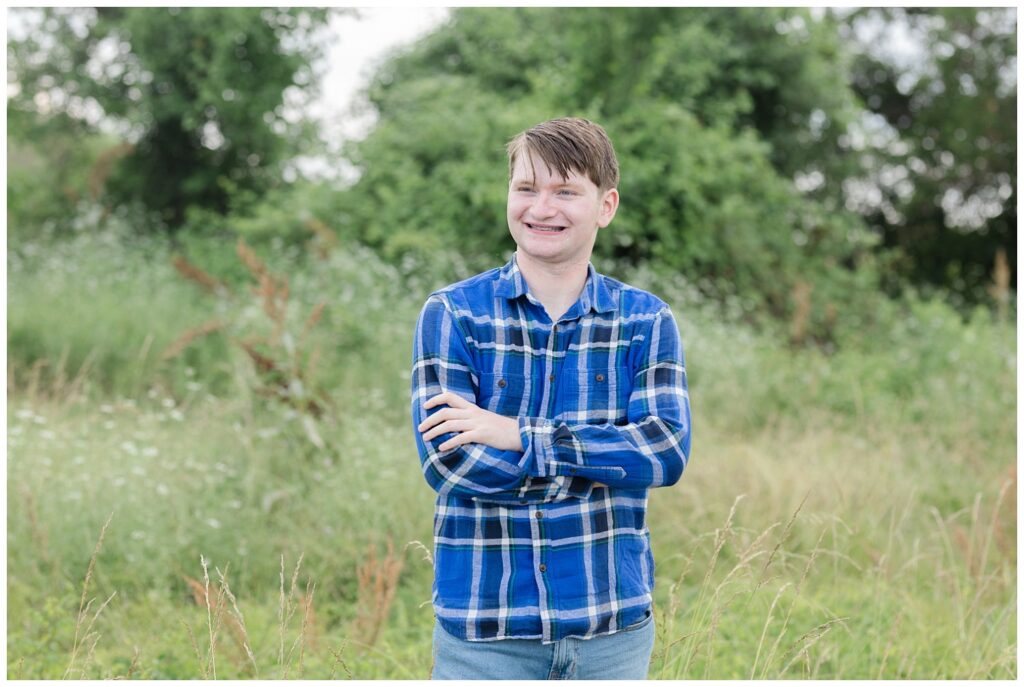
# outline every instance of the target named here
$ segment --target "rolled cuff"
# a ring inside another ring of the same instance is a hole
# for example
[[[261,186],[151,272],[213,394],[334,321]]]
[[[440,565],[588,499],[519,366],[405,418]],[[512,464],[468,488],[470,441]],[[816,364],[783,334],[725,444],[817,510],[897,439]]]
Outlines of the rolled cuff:
[[[585,464],[586,448],[566,424],[538,418],[519,417],[520,434],[524,450],[524,456],[530,457],[524,466],[529,475],[544,477],[558,476],[583,477],[599,482],[609,479],[621,479],[627,474],[624,468],[616,466],[594,466]]]

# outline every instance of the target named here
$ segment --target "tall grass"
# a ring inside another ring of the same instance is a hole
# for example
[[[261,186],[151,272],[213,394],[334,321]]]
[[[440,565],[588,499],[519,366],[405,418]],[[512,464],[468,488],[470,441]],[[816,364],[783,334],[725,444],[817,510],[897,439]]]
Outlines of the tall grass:
[[[291,275],[283,328],[301,333],[315,304],[326,303],[302,347],[323,350],[312,381],[327,391],[330,410],[318,418],[254,391],[264,380],[234,339],[268,335],[274,326],[240,273],[228,276],[235,298],[208,293],[178,275],[167,246],[125,243],[102,234],[52,249],[16,247],[10,259],[8,433],[8,669],[11,677],[224,678],[426,678],[430,671],[431,565],[414,542],[430,542],[434,493],[422,481],[407,413],[411,332],[423,297],[448,277],[438,273],[411,278],[354,247],[306,261],[260,253],[271,268]],[[684,280],[662,278],[648,286],[671,302],[683,333],[695,416],[692,460],[679,486],[652,491],[649,519],[657,566],[654,678],[1011,678],[1016,676],[1015,331],[983,310],[964,319],[942,302],[908,297],[877,316],[886,326],[853,336],[832,353],[788,346],[786,332],[758,331],[695,295]],[[226,323],[167,361],[158,356],[187,330],[216,317]],[[188,255],[189,261],[220,277],[235,248],[217,245]],[[110,602],[92,613],[84,591]],[[641,273],[618,275],[644,286]]]

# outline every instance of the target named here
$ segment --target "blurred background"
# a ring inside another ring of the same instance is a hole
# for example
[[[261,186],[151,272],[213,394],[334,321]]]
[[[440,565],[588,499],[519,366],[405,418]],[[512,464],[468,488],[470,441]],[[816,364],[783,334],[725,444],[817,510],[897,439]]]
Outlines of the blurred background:
[[[505,224],[506,140],[545,118],[580,115],[603,124],[615,145],[621,166],[620,212],[599,237],[593,260],[601,272],[655,292],[673,306],[685,345],[694,416],[693,454],[679,486],[651,492],[650,525],[657,564],[655,678],[1016,678],[1016,10],[1012,8],[476,8],[413,10],[134,7],[7,10],[8,678],[427,678],[430,669],[432,493],[419,473],[408,406],[412,330],[430,291],[506,262],[514,248]]]

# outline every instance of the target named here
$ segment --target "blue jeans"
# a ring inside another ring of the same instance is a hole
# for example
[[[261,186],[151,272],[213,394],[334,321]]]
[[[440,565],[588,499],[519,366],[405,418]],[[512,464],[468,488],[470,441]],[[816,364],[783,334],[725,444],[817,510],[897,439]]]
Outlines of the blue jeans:
[[[433,638],[433,654],[434,664],[431,679],[517,679],[521,680],[560,679],[606,680],[611,679],[646,679],[655,637],[653,614],[648,610],[649,615],[637,623],[612,634],[586,639],[567,638],[545,645],[538,639],[510,639],[476,642],[459,639],[446,632],[436,620]]]

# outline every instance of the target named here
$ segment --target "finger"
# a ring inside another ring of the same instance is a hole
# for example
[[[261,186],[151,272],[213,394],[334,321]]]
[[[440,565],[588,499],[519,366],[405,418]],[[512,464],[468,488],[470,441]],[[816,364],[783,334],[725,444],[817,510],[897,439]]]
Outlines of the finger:
[[[421,432],[443,421],[455,419],[465,419],[465,411],[449,408],[444,408],[426,418],[418,425],[417,429]]]
[[[427,417],[418,425],[417,429],[421,432],[445,420],[449,419],[448,415],[451,411],[447,407]]]
[[[446,397],[448,392],[441,392],[443,393],[434,396],[429,399],[425,402],[423,408],[428,409],[439,405],[443,405],[447,403]]]
[[[470,428],[470,423],[464,420],[451,420],[444,422],[423,434],[423,440],[428,441],[440,435],[450,432],[461,432]]]
[[[465,444],[475,442],[475,434],[472,432],[463,432],[441,444],[438,448],[441,452]]]
[[[453,408],[462,409],[468,407],[473,404],[453,392],[447,391],[435,398],[443,397],[443,401],[440,401],[447,404]]]

